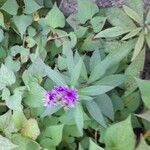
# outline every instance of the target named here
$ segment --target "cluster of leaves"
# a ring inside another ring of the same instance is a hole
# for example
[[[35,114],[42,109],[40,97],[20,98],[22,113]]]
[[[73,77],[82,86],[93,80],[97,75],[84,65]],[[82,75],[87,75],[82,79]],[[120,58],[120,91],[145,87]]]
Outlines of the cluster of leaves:
[[[5,150],[36,150],[43,149],[54,150],[59,149],[76,150],[74,149],[82,150],[86,149],[93,150],[149,150],[150,134],[150,100],[150,95],[149,91],[150,85],[150,81],[140,79],[139,77],[144,65],[145,57],[146,47],[150,47],[150,10],[144,10],[144,4],[142,0],[127,0],[126,4],[119,8],[115,7],[109,8],[99,8],[92,0],[78,0],[77,13],[73,14],[66,18],[55,1],[46,0],[0,0],[0,59],[1,63],[0,72],[0,92],[1,96],[0,103],[0,149]],[[65,110],[59,106],[44,107],[44,98],[45,92],[52,89],[56,85],[66,85],[75,87],[78,91],[80,102],[73,108]]]

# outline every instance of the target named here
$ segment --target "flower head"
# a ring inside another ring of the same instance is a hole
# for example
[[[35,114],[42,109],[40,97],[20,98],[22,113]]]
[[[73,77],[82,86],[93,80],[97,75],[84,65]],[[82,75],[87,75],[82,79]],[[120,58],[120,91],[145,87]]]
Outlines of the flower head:
[[[71,88],[67,86],[57,85],[59,86],[56,86],[50,91],[46,93],[46,101],[45,106],[60,104],[64,107],[67,108],[74,107],[75,105],[79,100],[78,92],[75,88]]]

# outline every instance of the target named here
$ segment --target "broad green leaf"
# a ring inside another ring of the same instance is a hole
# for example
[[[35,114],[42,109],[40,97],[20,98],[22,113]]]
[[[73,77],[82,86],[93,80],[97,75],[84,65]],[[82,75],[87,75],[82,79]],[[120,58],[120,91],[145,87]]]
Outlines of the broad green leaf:
[[[17,15],[17,13],[19,6],[16,1],[17,0],[7,0],[1,8],[3,10],[12,15]]]
[[[14,16],[12,20],[13,20],[14,23],[17,28],[17,29],[21,35],[22,39],[23,38],[23,34],[24,36],[26,30],[29,25],[31,25],[31,24],[33,20],[31,16],[27,15],[22,15],[20,16]]]
[[[94,101],[93,101],[88,102],[87,100],[86,105],[87,109],[89,113],[92,117],[93,119],[97,121],[100,125],[106,128],[107,126],[103,116],[101,110],[98,106]]]
[[[115,27],[109,28],[104,30],[97,34],[94,38],[110,38],[119,36],[126,33],[130,32],[130,30],[129,29],[125,29],[122,27],[117,26]]]
[[[14,134],[13,133],[12,138],[13,143],[17,145],[19,147],[13,150],[37,150],[41,148],[39,144],[35,141],[34,141],[31,139],[20,134]]]
[[[63,28],[65,25],[65,18],[63,14],[59,9],[56,4],[55,2],[55,4],[48,14],[47,15],[45,19],[46,19],[46,24],[51,27],[54,28],[58,28],[59,27]]]
[[[94,32],[97,33],[101,31],[106,21],[106,17],[96,16],[95,17],[91,19],[91,22]]]
[[[92,70],[94,68],[98,61],[101,61],[101,57],[100,52],[99,50],[95,50],[92,55],[90,59],[90,70]]]
[[[1,11],[0,14],[0,26],[4,28],[5,28],[4,19],[3,13]]]
[[[126,40],[135,36],[143,29],[140,27],[138,28],[137,28],[133,30],[122,38],[121,40]]]
[[[106,150],[134,150],[135,146],[135,138],[133,130],[131,124],[131,117],[128,118],[124,121],[117,123],[111,126],[107,129],[105,138]]]
[[[1,150],[11,150],[18,147],[16,146],[18,145],[13,144],[10,140],[0,135],[0,142]]]
[[[80,95],[93,96],[103,94],[113,89],[113,88],[114,87],[110,86],[105,85],[107,86],[103,85],[92,85],[94,86],[84,87],[86,88],[81,88],[79,91]]]
[[[81,105],[77,105],[74,110],[74,115],[76,124],[81,135],[82,137],[83,135],[83,130],[84,124],[83,111],[81,107]]]
[[[30,14],[36,11],[42,7],[37,3],[36,2],[35,0],[29,0],[31,1],[27,0],[24,0],[25,7],[24,12],[26,14]]]
[[[139,16],[142,22],[143,22],[144,18],[144,7],[145,9],[143,0],[127,0],[127,1],[126,5],[136,12]]]
[[[98,63],[93,69],[89,78],[88,83],[91,83],[99,79],[106,73],[107,69],[111,67],[116,64],[117,64],[132,50],[134,43],[133,41],[128,41],[130,42],[125,43],[114,52],[113,52],[107,56],[104,60]]]
[[[100,108],[102,113],[109,118],[109,119],[114,120],[114,111],[112,102],[109,96],[105,94],[104,94],[97,96],[94,100]]]
[[[0,90],[1,90],[7,86],[9,86],[13,84],[14,82],[15,84],[16,78],[13,72],[6,67],[6,66],[2,64],[0,70]]]
[[[22,127],[21,132],[24,136],[28,137],[34,140],[37,139],[38,135],[39,137],[40,132],[37,121],[35,119],[31,119],[31,118],[25,122]]]
[[[95,15],[99,10],[97,6],[93,1],[89,0],[77,0],[78,4],[78,8],[77,11],[78,9],[77,17],[80,21],[80,22],[84,24],[87,20],[92,19],[93,15]]]
[[[104,150],[104,149],[100,147],[90,139],[90,141],[89,150]]]
[[[121,8],[113,7],[108,9],[107,8],[106,13],[107,17],[109,22],[114,26],[124,27],[122,28],[125,29],[126,27],[126,31],[128,28],[128,30],[132,30],[136,28],[136,26],[132,20],[133,19],[130,19],[127,15]]]
[[[142,99],[146,107],[148,107],[150,110],[150,99],[149,101],[150,95],[149,89],[150,87],[150,81],[149,80],[145,80],[137,79],[137,81],[142,97]]]
[[[138,150],[150,150],[150,146],[145,142],[144,137],[141,136],[141,139],[139,144],[137,148],[135,149]]]
[[[41,87],[38,83],[30,81],[32,82],[28,84],[30,85],[28,85],[29,87],[27,94],[25,95],[24,102],[25,103],[29,106],[32,107],[39,107],[44,106],[44,96],[46,91]]]
[[[22,96],[26,87],[19,87],[14,90],[14,94],[9,97],[7,97],[9,98],[5,100],[6,102],[7,107],[13,110],[21,112],[23,108],[22,104],[21,106]]]
[[[75,66],[73,70],[72,69],[71,77],[71,81],[70,82],[71,86],[75,86],[77,83],[81,73],[82,64],[83,64],[82,58],[80,58],[80,59],[76,65]]]
[[[132,60],[133,61],[135,59],[142,49],[144,42],[144,34],[145,33],[141,32],[136,43],[135,47],[131,61]]]
[[[49,142],[51,146],[55,146],[59,145],[60,141],[61,143],[63,133],[63,129],[64,125],[54,125],[52,126],[48,126],[45,130],[43,134],[43,137],[49,138]]]
[[[142,24],[142,20],[141,20],[139,15],[133,10],[129,7],[125,5],[124,4],[123,8],[127,15],[133,19],[135,21],[140,24]]]

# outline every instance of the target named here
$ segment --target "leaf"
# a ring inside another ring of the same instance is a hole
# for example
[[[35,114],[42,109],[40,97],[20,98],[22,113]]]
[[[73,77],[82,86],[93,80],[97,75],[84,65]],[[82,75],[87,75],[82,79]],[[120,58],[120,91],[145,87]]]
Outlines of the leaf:
[[[122,38],[121,40],[126,40],[135,36],[143,29],[140,27],[138,28],[137,28],[133,30]]]
[[[75,86],[77,83],[81,73],[82,64],[83,64],[82,58],[80,58],[80,59],[76,65],[75,66],[71,74],[71,81],[70,82],[71,86]]]
[[[0,13],[0,27],[1,25],[4,29],[5,28],[4,19],[3,13],[1,11]]]
[[[19,6],[16,1],[17,0],[7,0],[1,8],[1,9],[5,11],[11,15],[17,15],[17,13]],[[11,6],[11,7],[10,8],[10,6]]]
[[[4,37],[4,33],[2,29],[0,29],[0,43],[3,41]]]
[[[145,80],[137,79],[137,81],[142,97],[142,99],[146,107],[150,109],[150,99],[149,101],[150,95],[149,89],[150,87],[150,81],[149,80]]]
[[[117,26],[122,27],[127,30],[127,29],[131,31],[136,28],[136,25],[134,23],[127,15],[122,9],[115,7],[111,7],[113,8],[106,9],[106,15],[108,19],[108,20],[113,26]]]
[[[91,21],[92,27],[95,33],[97,33],[101,31],[106,21],[106,17],[96,16],[95,17],[91,19]]]
[[[15,84],[16,78],[13,72],[6,67],[6,66],[2,64],[0,70],[0,90],[1,90],[7,86],[9,86],[13,84],[14,82]]]
[[[0,141],[1,149],[4,150],[11,150],[18,147],[18,146],[14,144],[8,139],[0,135]]]
[[[150,150],[150,146],[146,143],[143,137],[141,135],[141,139],[139,144],[137,148],[135,149],[138,150]]]
[[[77,105],[74,110],[74,114],[75,120],[77,126],[81,136],[83,136],[83,130],[84,124],[83,111],[81,107],[81,105]]]
[[[21,112],[23,108],[22,104],[21,106],[22,96],[24,91],[26,87],[19,87],[14,90],[14,95],[13,95],[9,97],[7,97],[9,98],[5,100],[6,102],[7,107],[13,110]]]
[[[29,90],[24,99],[24,103],[31,107],[39,107],[44,106],[44,96],[46,91],[44,91],[46,90],[42,88],[44,87],[41,87],[38,83],[34,82],[29,81],[31,82],[29,83],[28,87],[29,85]]]
[[[90,141],[89,150],[104,150],[104,149],[100,147],[90,139]]]
[[[133,61],[135,59],[142,49],[144,42],[144,34],[145,33],[141,32],[136,43],[135,47],[131,61],[132,60]]]
[[[78,4],[78,8],[77,11],[78,9],[77,17],[80,21],[80,23],[84,24],[87,20],[92,19],[93,15],[97,13],[99,10],[97,6],[93,1],[89,0],[77,0]]]
[[[118,48],[118,50],[114,51],[116,52],[111,53],[102,61],[101,61],[98,63],[97,64],[93,69],[89,78],[88,83],[91,83],[99,79],[106,73],[107,69],[111,67],[116,64],[117,64],[132,50],[134,42],[132,41],[128,41],[130,42],[125,43]]]
[[[34,119],[31,118],[25,122],[22,127],[21,132],[23,135],[28,137],[34,140],[37,139],[38,135],[39,137],[40,132],[37,121]]]
[[[106,128],[107,126],[103,116],[101,110],[98,106],[94,101],[90,101],[89,103],[87,100],[86,105],[87,109],[89,113],[93,118],[94,119],[102,126]]]
[[[126,33],[130,32],[130,30],[129,29],[125,29],[122,27],[116,26],[118,27],[112,27],[104,30],[97,34],[94,38],[110,38],[119,36]]]
[[[114,87],[110,86],[105,85],[107,86],[103,85],[94,85],[92,86],[86,87],[79,90],[80,95],[93,96],[103,94],[113,89],[113,88]]]
[[[132,129],[131,122],[131,117],[128,118],[124,121],[117,123],[111,126],[107,129],[105,139],[106,149],[109,150],[133,150],[135,147],[135,138],[134,133]]]
[[[127,15],[133,19],[135,21],[140,24],[142,24],[142,20],[141,20],[139,15],[133,10],[129,7],[125,5],[123,5],[123,8]]]
[[[56,4],[56,2],[53,7],[47,15],[45,19],[46,19],[46,24],[51,27],[54,28],[58,28],[59,27],[63,28],[65,25],[65,18],[63,14],[58,8]]]
[[[109,96],[105,94],[104,94],[97,96],[94,100],[100,108],[103,114],[109,118],[109,119],[114,120],[114,112],[113,105]]]
[[[26,14],[30,14],[36,11],[41,8],[41,6],[33,0],[28,1],[30,0],[24,0],[25,7],[24,12]]]
[[[49,138],[49,142],[51,143],[51,146],[55,146],[59,145],[60,141],[61,143],[63,133],[63,129],[64,125],[54,125],[52,126],[48,126],[45,130],[43,134],[43,139],[44,137]]]
[[[23,38],[23,34],[24,35],[26,30],[29,25],[31,25],[31,24],[33,20],[31,16],[27,15],[22,15],[20,16],[14,16],[13,19],[12,19],[20,34],[21,34],[21,38]]]

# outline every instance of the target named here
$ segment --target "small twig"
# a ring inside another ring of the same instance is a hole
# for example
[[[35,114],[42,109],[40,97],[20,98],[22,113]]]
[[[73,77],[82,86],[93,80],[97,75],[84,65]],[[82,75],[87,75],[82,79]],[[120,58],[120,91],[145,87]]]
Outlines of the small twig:
[[[65,0],[61,0],[61,2],[59,6],[59,10],[60,9],[64,1]]]
[[[0,106],[6,106],[5,102],[0,102]]]
[[[70,36],[68,35],[69,34],[57,37],[51,38],[53,37],[48,37],[47,41],[52,40],[54,40],[64,38]]]

